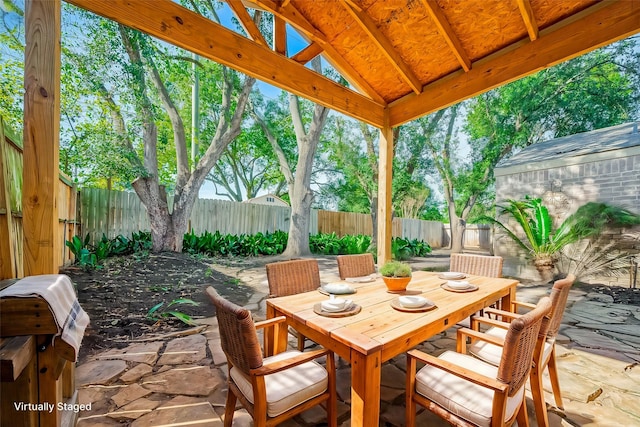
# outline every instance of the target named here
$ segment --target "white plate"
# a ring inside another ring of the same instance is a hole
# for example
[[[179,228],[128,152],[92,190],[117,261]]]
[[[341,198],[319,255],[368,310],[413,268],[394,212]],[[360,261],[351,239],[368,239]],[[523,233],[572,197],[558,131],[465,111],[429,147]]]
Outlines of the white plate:
[[[443,278],[451,280],[460,279],[465,277],[465,274],[460,272],[443,272],[439,275]]]
[[[468,288],[472,285],[467,281],[463,281],[449,280],[447,283],[448,287],[452,289],[462,290]]]
[[[344,280],[351,283],[366,283],[374,281],[375,279],[373,276],[370,275],[368,276],[355,277],[347,278]]]
[[[347,283],[335,282],[337,283],[329,283],[322,286],[322,289],[326,292],[330,294],[350,294],[355,292],[355,289]]]
[[[426,298],[419,296],[410,296],[404,295],[406,296],[399,296],[398,300],[401,306],[407,308],[418,308],[423,306],[429,302]]]

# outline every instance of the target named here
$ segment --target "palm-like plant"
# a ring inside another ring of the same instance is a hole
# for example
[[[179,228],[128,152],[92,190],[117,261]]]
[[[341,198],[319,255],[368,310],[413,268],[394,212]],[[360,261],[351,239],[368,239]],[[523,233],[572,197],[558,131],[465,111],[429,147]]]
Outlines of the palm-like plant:
[[[582,206],[573,214],[566,218],[559,227],[553,231],[552,220],[547,208],[542,204],[541,199],[525,196],[525,200],[507,200],[507,205],[498,207],[500,215],[506,215],[512,217],[524,231],[525,238],[521,239],[515,232],[499,221],[488,217],[483,218],[500,227],[521,247],[525,250],[544,280],[550,280],[553,274],[558,253],[568,245],[579,241],[597,236],[606,228],[618,228],[629,227],[640,224],[640,215],[635,214],[626,209],[604,203],[590,202]]]

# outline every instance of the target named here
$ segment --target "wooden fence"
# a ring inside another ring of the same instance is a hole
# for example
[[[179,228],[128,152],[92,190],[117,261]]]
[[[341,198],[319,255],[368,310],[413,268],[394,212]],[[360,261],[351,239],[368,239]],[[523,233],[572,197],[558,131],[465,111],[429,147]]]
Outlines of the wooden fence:
[[[464,235],[463,242],[463,246],[466,248],[480,248],[489,250],[493,250],[493,243],[492,226],[488,224],[467,224]],[[450,239],[450,228],[449,224],[444,224],[444,245],[449,245]]]
[[[190,221],[190,229],[196,234],[201,234],[205,231],[219,231],[224,234],[253,234],[260,232],[289,231],[290,208],[284,207],[234,202],[221,200],[199,199],[194,206]],[[120,235],[128,236],[140,230],[148,230],[150,226],[146,214],[146,210],[135,193],[92,189],[81,189],[80,198],[80,215],[82,227],[82,237],[89,233],[93,242],[104,234],[110,239]],[[372,228],[371,215],[365,214],[312,210],[309,232],[313,234],[334,232],[340,236],[347,234],[371,234]],[[434,248],[443,247],[443,224],[439,222],[410,219],[394,218],[392,228],[393,236],[426,241]],[[171,198],[169,204],[171,210]]]
[[[0,117],[0,279],[4,279],[24,276],[23,257],[22,191],[23,173],[23,159],[22,138],[5,125]],[[61,248],[59,259],[59,266],[67,264],[71,261],[72,255],[65,244],[65,240],[70,240],[76,232],[76,205],[77,191],[67,176],[60,174],[57,197],[59,224],[58,235],[61,243],[56,246]]]

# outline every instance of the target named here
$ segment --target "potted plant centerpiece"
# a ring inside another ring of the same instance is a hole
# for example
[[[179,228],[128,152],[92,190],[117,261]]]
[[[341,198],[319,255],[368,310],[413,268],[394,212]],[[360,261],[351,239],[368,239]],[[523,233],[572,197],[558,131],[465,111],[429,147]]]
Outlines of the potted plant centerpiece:
[[[412,273],[410,265],[406,263],[398,261],[387,261],[380,269],[380,273],[390,293],[399,293],[405,291],[408,284],[410,282]]]

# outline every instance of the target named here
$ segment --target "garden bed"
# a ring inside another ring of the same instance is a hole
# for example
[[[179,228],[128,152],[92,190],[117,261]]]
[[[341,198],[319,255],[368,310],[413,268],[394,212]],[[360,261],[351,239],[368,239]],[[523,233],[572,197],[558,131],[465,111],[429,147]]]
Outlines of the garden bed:
[[[204,294],[204,289],[211,285],[222,295],[243,305],[252,294],[252,289],[225,275],[211,268],[211,260],[194,257],[183,253],[162,253],[108,258],[99,269],[85,270],[75,267],[66,268],[60,272],[68,275],[77,286],[79,303],[90,316],[91,322],[85,333],[80,353],[80,361],[103,349],[124,347],[146,335],[169,333],[189,328],[186,324],[170,316],[157,321],[148,317],[149,310],[161,301],[165,303],[155,313],[161,314],[171,302],[182,298],[191,299],[199,305],[175,304],[171,308],[197,319],[214,315],[213,307]]]

